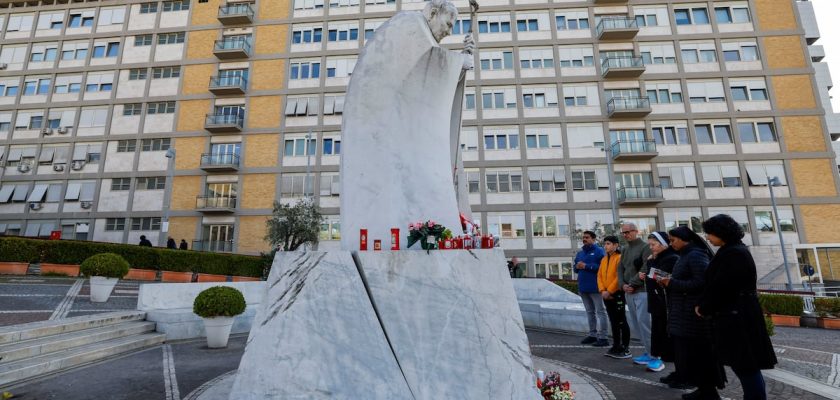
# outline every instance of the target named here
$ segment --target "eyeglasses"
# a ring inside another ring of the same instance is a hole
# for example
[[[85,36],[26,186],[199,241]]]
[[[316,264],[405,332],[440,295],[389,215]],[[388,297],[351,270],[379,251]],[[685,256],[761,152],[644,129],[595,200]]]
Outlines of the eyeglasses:
[[[624,235],[628,235],[633,232],[638,232],[635,230],[631,230],[633,231],[622,231],[621,234]]]

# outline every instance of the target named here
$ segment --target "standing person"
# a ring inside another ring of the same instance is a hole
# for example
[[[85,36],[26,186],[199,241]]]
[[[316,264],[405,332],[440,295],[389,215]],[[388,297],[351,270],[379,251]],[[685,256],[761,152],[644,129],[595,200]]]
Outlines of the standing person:
[[[610,345],[607,339],[607,323],[608,319],[603,300],[598,287],[597,276],[601,261],[605,254],[603,249],[597,245],[595,232],[585,231],[582,236],[583,246],[574,259],[575,267],[575,272],[578,276],[578,289],[588,318],[589,334],[580,344],[591,344],[597,347],[605,347]]]
[[[186,239],[181,239],[180,245],[179,248],[181,250],[188,250],[188,243],[184,240]]]
[[[705,276],[707,284],[695,310],[698,316],[705,316],[711,318],[713,325],[713,336],[718,359],[722,364],[730,366],[740,381],[743,389],[743,399],[748,400],[763,400],[767,399],[765,384],[761,369],[773,369],[777,361],[766,327],[756,291],[757,276],[755,263],[748,249],[741,240],[744,235],[743,228],[728,215],[717,215],[704,222],[703,229],[710,244],[721,247],[711,261]]]
[[[152,243],[147,239],[145,235],[141,235],[140,238],[139,246],[150,247],[152,247]]]
[[[722,388],[725,380],[723,369],[716,359],[710,333],[710,326],[706,321],[696,315],[695,308],[705,288],[705,275],[712,253],[705,241],[687,227],[681,226],[669,231],[671,245],[681,256],[675,265],[671,276],[658,279],[659,283],[666,288],[669,304],[667,325],[669,334],[673,337],[675,350],[675,365],[680,378],[697,387],[697,391],[681,396],[685,400],[702,399],[720,399],[716,387]]]
[[[172,237],[168,237],[167,244],[167,249],[177,249],[177,246],[175,241]]]
[[[650,254],[650,248],[639,236],[638,227],[633,223],[622,224],[621,232],[626,242],[619,265],[619,285],[624,292],[630,316],[637,330],[636,336],[640,338],[645,348],[645,353],[641,356],[633,359],[634,364],[647,365],[654,359],[649,355],[651,351],[650,338],[650,315],[647,310],[647,296],[644,283],[639,277],[639,272],[647,272],[645,262]]]
[[[512,259],[508,262],[507,266],[509,270],[510,278],[523,278],[525,274],[524,273],[524,269],[520,265],[517,257],[512,257]]]
[[[665,289],[643,272],[640,272],[640,278],[645,282],[648,304],[648,311],[651,317],[651,350],[650,355],[653,359],[647,366],[648,371],[659,372],[665,368],[664,361],[673,361],[673,344],[667,333],[667,303]],[[648,273],[654,269],[670,274],[679,258],[676,252],[670,247],[668,234],[664,232],[654,232],[647,237],[651,254],[646,261]]]
[[[616,236],[605,236],[603,246],[606,254],[602,259],[597,275],[598,287],[606,309],[610,323],[613,337],[613,346],[604,356],[620,359],[630,358],[631,354],[629,350],[630,333],[626,318],[624,293],[618,286],[618,267],[621,257],[618,251],[619,241]]]

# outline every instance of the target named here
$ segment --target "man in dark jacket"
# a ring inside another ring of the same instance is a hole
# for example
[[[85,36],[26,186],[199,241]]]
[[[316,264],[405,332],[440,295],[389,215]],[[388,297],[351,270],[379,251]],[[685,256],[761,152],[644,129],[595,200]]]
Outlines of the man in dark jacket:
[[[591,231],[585,231],[582,236],[583,246],[576,256],[574,262],[575,266],[574,270],[578,277],[579,294],[583,302],[588,319],[589,335],[581,343],[601,347],[609,346],[607,335],[608,318],[601,294],[598,289],[597,276],[601,261],[605,254],[604,250],[596,244],[596,234]]]
[[[152,247],[152,243],[147,239],[145,235],[141,235],[140,238],[139,246],[150,247]]]
[[[622,224],[621,232],[626,242],[625,246],[622,250],[622,257],[618,269],[619,286],[624,291],[632,326],[636,329],[636,337],[640,338],[645,348],[645,353],[641,356],[633,359],[634,364],[647,365],[655,359],[650,356],[651,350],[651,322],[647,307],[647,296],[644,283],[640,278],[639,272],[648,273],[645,261],[652,254],[647,243],[638,237],[639,233],[638,227],[633,223]]]
[[[524,266],[520,264],[517,257],[512,257],[512,259],[508,262],[507,267],[508,265],[509,273],[511,278],[524,278],[525,275]]]

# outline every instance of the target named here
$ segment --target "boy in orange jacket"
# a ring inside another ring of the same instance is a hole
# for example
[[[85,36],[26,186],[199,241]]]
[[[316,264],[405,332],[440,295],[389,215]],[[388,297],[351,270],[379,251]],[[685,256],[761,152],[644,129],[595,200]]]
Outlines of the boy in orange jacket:
[[[630,332],[625,313],[625,305],[624,292],[619,288],[618,279],[618,268],[621,257],[618,251],[619,241],[616,236],[605,236],[603,245],[606,255],[602,258],[597,277],[598,289],[604,301],[611,327],[613,338],[613,347],[604,355],[618,359],[626,359],[632,356],[629,350]]]

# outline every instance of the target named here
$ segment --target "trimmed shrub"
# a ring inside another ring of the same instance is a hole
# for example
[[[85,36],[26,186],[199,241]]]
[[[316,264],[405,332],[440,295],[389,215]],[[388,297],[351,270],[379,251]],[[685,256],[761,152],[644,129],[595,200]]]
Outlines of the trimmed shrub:
[[[579,290],[578,283],[577,281],[563,280],[560,280],[556,281],[552,281],[557,285],[562,287],[576,294],[579,294]]]
[[[819,315],[821,317],[825,317],[840,318],[840,298],[835,297],[833,298],[814,298],[814,306],[815,310]]]
[[[804,301],[800,296],[790,295],[761,294],[759,297],[759,301],[765,313],[770,314],[792,316],[801,316],[804,308]]]
[[[765,315],[764,318],[765,323],[767,332],[769,336],[774,336],[775,334],[775,329],[774,331],[775,326],[770,316]]]
[[[99,276],[109,278],[122,278],[129,272],[129,263],[118,254],[110,253],[102,253],[90,257],[82,262],[80,266],[80,272],[85,276]]]
[[[214,286],[203,291],[195,298],[193,308],[194,313],[204,318],[223,317],[232,317],[243,313],[246,307],[246,303],[243,294],[238,290],[232,287],[224,286]]]
[[[11,237],[2,237],[0,240],[0,262],[14,262],[31,263],[39,261],[40,252],[39,247],[35,241]]]

